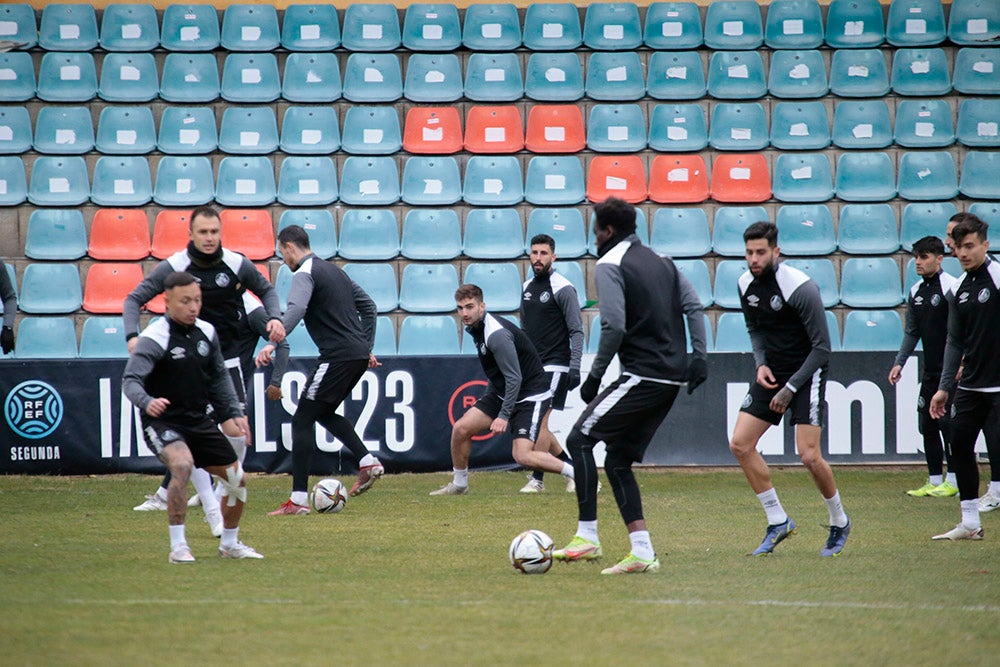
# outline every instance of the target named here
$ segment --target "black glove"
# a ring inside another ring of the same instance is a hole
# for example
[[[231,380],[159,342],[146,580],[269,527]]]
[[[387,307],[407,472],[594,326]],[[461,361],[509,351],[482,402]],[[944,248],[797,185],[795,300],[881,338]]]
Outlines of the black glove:
[[[684,378],[687,384],[687,393],[690,394],[707,379],[708,372],[707,369],[707,363],[705,359],[700,357],[693,357],[689,363]]]
[[[5,326],[0,333],[0,345],[4,354],[9,354],[15,349],[15,339],[13,329]]]
[[[571,369],[568,371],[567,382],[567,390],[571,391],[581,385],[581,381],[580,373],[579,369]]]
[[[596,398],[600,387],[600,379],[588,374],[587,380],[585,380],[580,388],[580,396],[588,404]]]

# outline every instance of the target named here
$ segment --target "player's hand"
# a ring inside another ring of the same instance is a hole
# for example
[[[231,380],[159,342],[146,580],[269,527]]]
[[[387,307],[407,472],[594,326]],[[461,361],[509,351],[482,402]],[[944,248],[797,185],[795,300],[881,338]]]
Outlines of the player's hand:
[[[960,365],[955,378],[956,382],[960,381],[962,377],[964,369],[964,365]]]
[[[280,387],[272,385],[268,385],[266,392],[267,400],[276,401],[283,399],[283,394]]]
[[[767,365],[761,365],[757,370],[757,376],[756,380],[758,384],[768,389],[776,389],[778,386],[776,379],[770,369]]]
[[[130,355],[132,354],[139,340],[137,336],[134,336],[127,341],[127,348]]]
[[[269,365],[272,360],[272,355],[275,349],[272,345],[269,344],[264,346],[255,359],[255,367],[260,368]]]
[[[588,404],[595,399],[599,392],[600,384],[600,379],[588,374],[587,378],[580,387],[580,396]]]
[[[571,391],[581,385],[581,377],[580,370],[576,368],[572,368],[568,371],[567,380],[567,391]]]
[[[246,438],[246,447],[252,447],[252,439],[250,430],[248,420],[245,416],[241,416],[233,418],[233,422],[240,431]]]
[[[15,348],[15,338],[13,330],[11,327],[4,326],[0,335],[0,346],[4,354],[10,354]]]
[[[949,394],[943,390],[938,390],[932,397],[929,407],[929,413],[932,418],[939,419],[945,415],[945,410]]]
[[[165,411],[170,404],[169,400],[165,398],[154,398],[147,406],[145,410],[147,414],[153,417],[160,417]]]
[[[374,368],[379,367],[382,365],[373,353],[370,353],[368,363],[368,368]]]
[[[491,422],[490,431],[494,434],[500,434],[504,433],[507,429],[508,425],[508,420],[498,417]]]
[[[901,376],[902,366],[898,365],[894,365],[890,371],[888,376],[888,380],[891,384],[895,385],[900,380]]]
[[[269,340],[276,343],[280,343],[285,339],[286,335],[285,329],[282,322],[277,319],[273,319],[267,322],[266,328],[269,335]]]
[[[707,362],[704,358],[698,357],[693,357],[689,363],[684,378],[687,383],[687,392],[689,395],[706,380],[708,375]]]
[[[792,391],[785,386],[773,397],[769,405],[771,410],[779,414],[783,414],[787,409],[794,395]]]

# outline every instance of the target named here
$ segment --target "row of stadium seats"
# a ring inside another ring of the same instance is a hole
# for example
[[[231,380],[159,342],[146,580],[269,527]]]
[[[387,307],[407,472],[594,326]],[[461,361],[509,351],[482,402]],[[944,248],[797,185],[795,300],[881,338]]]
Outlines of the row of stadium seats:
[[[825,29],[818,0],[771,0],[764,20],[758,3],[718,1],[708,5],[703,24],[700,10],[694,2],[659,2],[648,6],[643,23],[638,6],[630,2],[589,4],[582,27],[578,8],[563,4],[530,4],[522,22],[514,5],[504,3],[472,5],[461,16],[455,5],[443,3],[409,5],[400,27],[399,10],[389,4],[349,5],[344,13],[342,31],[336,9],[328,5],[290,5],[280,25],[276,8],[266,5],[231,5],[225,9],[221,24],[215,7],[183,4],[167,5],[160,22],[150,4],[111,4],[104,10],[99,31],[95,9],[89,5],[46,4],[37,31],[34,10],[27,4],[0,7],[0,37],[54,51],[89,51],[99,47],[111,51],[153,50],[159,47],[175,51],[208,51],[220,47],[231,51],[268,51],[281,47],[294,51],[323,51],[341,47],[358,51],[390,51],[401,47],[414,51],[449,51],[460,48],[490,51],[526,48],[537,50],[573,50],[583,45],[596,50],[631,50],[644,46],[655,49],[687,49],[705,46],[712,49],[814,48],[824,43],[835,48],[875,47],[887,41],[895,46],[934,45],[948,39],[957,44],[977,44],[1000,37],[1000,6],[980,0],[952,0],[947,28],[942,0],[892,0],[886,21],[878,0],[833,0],[827,11]]]

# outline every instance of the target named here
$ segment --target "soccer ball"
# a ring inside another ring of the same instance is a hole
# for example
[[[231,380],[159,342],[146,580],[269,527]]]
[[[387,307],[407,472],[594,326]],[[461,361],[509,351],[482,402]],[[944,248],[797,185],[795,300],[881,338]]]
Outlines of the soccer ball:
[[[347,501],[348,495],[347,491],[343,484],[337,479],[329,478],[321,480],[315,484],[310,495],[310,502],[313,508],[320,513],[337,513],[344,509]]]
[[[553,541],[548,535],[541,531],[532,529],[523,532],[513,539],[509,549],[510,562],[516,569],[525,574],[542,574],[548,571],[552,564]]]

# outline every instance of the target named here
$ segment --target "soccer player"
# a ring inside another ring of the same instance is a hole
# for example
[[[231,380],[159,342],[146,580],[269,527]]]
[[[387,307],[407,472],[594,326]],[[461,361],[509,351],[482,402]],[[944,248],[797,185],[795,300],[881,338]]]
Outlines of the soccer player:
[[[943,475],[943,463],[950,444],[946,416],[939,420],[931,419],[928,411],[931,398],[939,386],[947,329],[948,308],[944,295],[957,280],[940,269],[944,253],[944,245],[938,237],[927,236],[912,244],[917,274],[922,278],[910,288],[903,341],[887,380],[894,385],[900,380],[903,367],[919,341],[923,344],[923,370],[917,408],[919,430],[923,437],[923,446],[929,473],[928,483],[906,492],[910,496],[952,497],[958,493],[956,476],[949,465],[947,480]]]
[[[573,476],[573,466],[553,456],[545,449],[535,449],[543,416],[549,411],[551,396],[548,380],[534,346],[524,332],[507,319],[487,313],[481,288],[472,284],[463,284],[455,293],[456,306],[462,321],[474,342],[480,362],[489,382],[484,394],[454,425],[450,442],[453,467],[453,481],[429,495],[464,495],[469,491],[468,469],[473,435],[488,430],[495,436],[510,430],[513,438],[513,458],[520,466]]]
[[[568,546],[553,553],[555,559],[565,561],[597,560],[603,555],[597,528],[597,468],[592,448],[602,439],[606,445],[605,470],[631,541],[631,552],[621,561],[601,574],[658,572],[660,565],[652,545],[643,513],[640,491],[632,470],[633,463],[642,461],[649,442],[672,406],[681,385],[687,383],[689,394],[707,378],[705,329],[701,305],[695,291],[669,258],[662,258],[641,243],[635,233],[636,208],[614,197],[595,206],[594,231],[599,258],[595,269],[601,320],[601,331],[598,351],[579,395],[588,403],[566,440],[575,466],[578,509],[578,529]],[[598,394],[601,380],[614,355],[618,355],[622,370],[620,377]],[[689,363],[685,341],[685,317],[690,330],[693,355]]]
[[[4,262],[0,259],[0,299],[3,305],[3,314],[2,329],[0,329],[0,348],[5,355],[15,351],[15,338],[13,329],[17,308],[16,294],[5,266]]]
[[[542,451],[547,451],[563,462],[571,461],[547,426],[551,410],[564,410],[568,391],[580,385],[580,369],[583,347],[583,330],[577,293],[571,282],[554,270],[553,263],[556,259],[554,238],[545,234],[538,234],[531,239],[530,254],[533,277],[524,282],[520,312],[522,327],[537,350],[548,378],[552,396],[551,409],[544,415],[535,447]],[[520,493],[536,493],[544,491],[543,471],[535,470]],[[575,481],[567,477],[567,492],[575,491]]]
[[[786,411],[791,414],[799,456],[821,493],[829,513],[830,527],[828,539],[820,556],[836,556],[841,553],[851,530],[851,523],[844,510],[831,468],[822,457],[820,442],[825,410],[824,395],[830,349],[830,339],[818,286],[804,273],[779,262],[778,231],[774,223],[758,222],[750,225],[744,233],[748,270],[738,280],[741,304],[752,345],[756,368],[756,377],[740,409],[730,444],[730,448],[763,507],[769,524],[762,542],[751,554],[757,556],[771,553],[777,545],[795,531],[796,525],[783,508],[771,480],[769,468],[756,447],[761,436],[772,426],[779,425]]]
[[[123,375],[123,391],[131,402],[142,411],[142,424],[147,441],[172,474],[168,492],[168,517],[171,550],[168,559],[170,563],[187,563],[195,561],[185,537],[185,519],[187,508],[185,489],[189,477],[195,466],[219,477],[224,484],[223,525],[218,553],[222,558],[257,559],[264,557],[238,540],[239,523],[246,499],[246,486],[242,468],[230,443],[208,415],[208,406],[229,431],[249,436],[249,427],[224,362],[219,339],[213,326],[198,317],[202,304],[202,292],[195,276],[187,272],[175,272],[163,279],[167,309],[166,316],[149,326],[137,337]]]
[[[308,477],[315,445],[315,425],[319,423],[344,444],[358,460],[359,473],[349,495],[356,496],[367,491],[385,471],[378,459],[368,451],[349,420],[335,412],[367,370],[380,365],[372,351],[377,313],[376,305],[365,292],[334,264],[321,260],[312,253],[308,235],[301,226],[289,226],[279,232],[278,241],[284,263],[294,272],[283,322],[285,331],[292,331],[302,320],[320,352],[320,357],[304,388],[292,420],[292,492],[288,500],[269,515],[308,515]],[[268,365],[274,346],[268,343],[257,356],[257,365]]]
[[[936,540],[979,540],[983,537],[978,499],[979,471],[974,449],[976,439],[985,426],[1000,419],[1000,356],[996,352],[997,332],[1000,328],[1000,266],[988,257],[987,224],[976,216],[969,214],[950,231],[956,254],[965,272],[946,294],[949,310],[947,339],[939,388],[931,399],[930,417],[938,419],[944,416],[949,397],[953,397],[951,412],[951,456],[949,463],[957,474],[961,511],[961,522],[951,530],[932,537]],[[963,364],[961,378],[956,380],[959,364]]]

